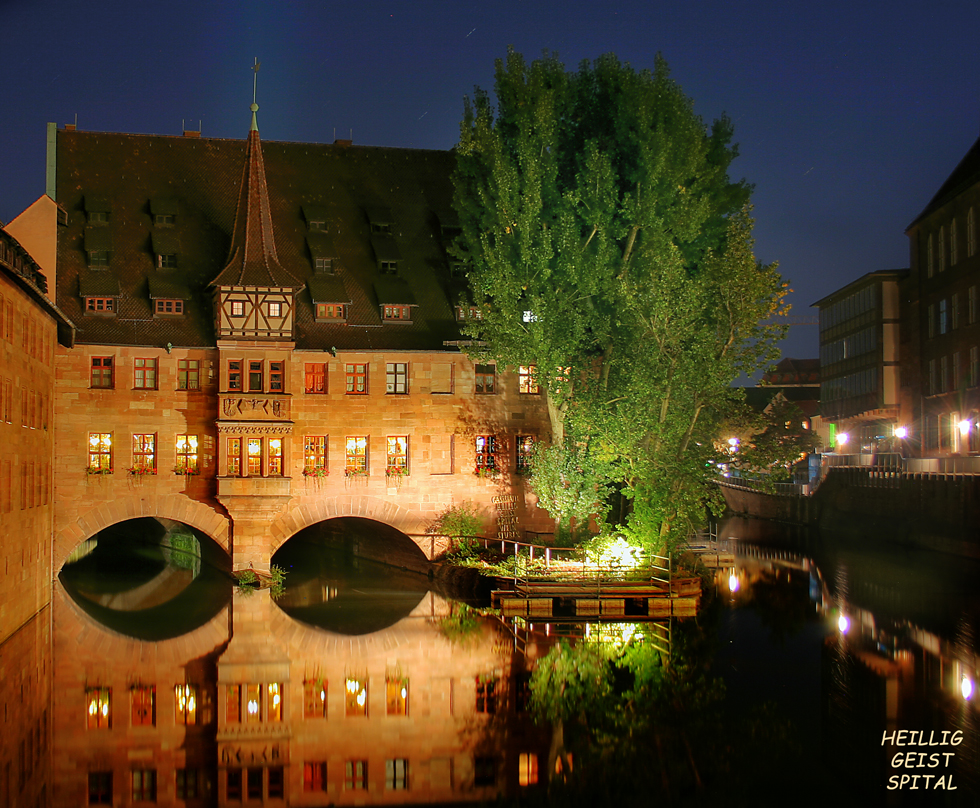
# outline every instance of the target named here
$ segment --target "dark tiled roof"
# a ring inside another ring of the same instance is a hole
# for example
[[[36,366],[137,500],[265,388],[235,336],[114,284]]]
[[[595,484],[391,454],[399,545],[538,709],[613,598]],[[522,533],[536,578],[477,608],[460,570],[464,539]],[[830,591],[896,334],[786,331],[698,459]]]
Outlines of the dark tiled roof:
[[[79,277],[79,296],[84,297],[116,297],[120,295],[120,284],[116,276],[107,271],[93,270],[86,270]]]
[[[980,138],[978,138],[964,157],[943,184],[926,207],[906,229],[908,231],[924,218],[934,211],[942,207],[953,198],[969,187],[980,182]]]
[[[174,272],[165,272],[153,271],[148,278],[149,299],[169,299],[190,300],[192,295],[189,289]]]
[[[353,296],[348,292],[341,275],[329,275],[319,274],[310,278],[307,284],[312,300],[317,303],[342,303],[349,304]]]
[[[210,284],[228,267],[237,207],[246,166],[246,141],[234,140],[77,132],[58,131],[58,201],[69,215],[59,246],[59,305],[77,326],[79,343],[214,345],[214,321]],[[451,210],[452,152],[374,147],[265,142],[261,143],[276,259],[298,286],[311,284],[318,297],[324,290],[314,276],[308,226],[304,211],[323,213],[336,275],[315,277],[340,279],[345,299],[320,302],[349,302],[347,323],[315,322],[312,291],[304,290],[297,297],[295,338],[299,348],[354,350],[441,350],[444,341],[461,339],[452,311],[449,268],[438,212]],[[77,279],[86,273],[86,200],[89,196],[106,198],[113,214],[107,224],[92,229],[108,229],[113,246],[108,272],[118,280],[121,295],[115,317],[84,316]],[[189,294],[185,318],[153,319],[148,280],[157,275],[151,234],[164,229],[152,225],[153,200],[174,199],[178,212],[173,226],[166,229],[179,243],[178,267],[165,275]],[[407,285],[415,304],[411,324],[382,324],[376,290],[379,274],[367,209],[385,208],[399,252],[397,279]]]

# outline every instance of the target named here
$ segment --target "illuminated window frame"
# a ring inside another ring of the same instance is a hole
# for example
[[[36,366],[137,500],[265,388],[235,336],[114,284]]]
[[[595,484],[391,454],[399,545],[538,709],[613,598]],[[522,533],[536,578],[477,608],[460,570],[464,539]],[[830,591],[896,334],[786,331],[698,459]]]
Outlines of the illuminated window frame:
[[[113,389],[114,385],[114,357],[110,356],[97,357],[93,356],[91,360],[90,387],[93,389]]]
[[[184,314],[184,301],[180,299],[158,299],[154,301],[154,311],[156,315],[171,316],[179,316]]]
[[[248,476],[261,476],[262,464],[263,438],[246,438],[246,447],[247,455],[246,459]]]
[[[382,316],[383,320],[388,321],[406,322],[411,320],[411,306],[405,305],[387,305],[382,307]]]
[[[112,725],[111,692],[111,688],[103,687],[86,688],[85,699],[87,714],[87,729],[110,729]]]
[[[492,364],[478,365],[475,366],[475,393],[478,395],[493,395],[495,391],[496,366]]]
[[[233,477],[238,477],[242,476],[242,458],[243,438],[227,438],[227,461],[226,476]]]
[[[112,433],[89,433],[88,453],[89,457],[88,468],[90,472],[99,473],[111,473],[113,468],[112,461]]]
[[[404,395],[408,393],[408,363],[386,363],[386,394],[391,395]]]
[[[347,476],[368,474],[368,436],[347,436],[345,442],[345,473]]]
[[[230,317],[245,317],[245,301],[241,300],[231,300],[230,303]]]
[[[390,674],[386,679],[386,715],[391,716],[407,716],[409,701],[409,678]]]
[[[327,367],[326,363],[305,363],[305,375],[304,392],[308,394],[325,394],[327,391]]]
[[[115,298],[85,297],[85,312],[88,314],[115,314]]]
[[[327,684],[326,680],[321,679],[319,680],[308,680],[304,681],[304,718],[311,719],[327,718]]]
[[[178,390],[200,390],[200,360],[180,359],[178,362]]]
[[[133,471],[138,474],[156,474],[157,469],[156,462],[156,433],[135,433],[132,437]]]
[[[516,469],[522,472],[529,471],[534,452],[535,440],[534,436],[523,435],[516,438]]]
[[[283,318],[282,309],[282,303],[277,301],[268,302],[268,316],[271,318]]]
[[[310,436],[304,436],[304,473],[308,476],[324,476],[327,469],[327,436],[323,435]]]
[[[345,321],[347,318],[347,306],[344,304],[316,303],[316,321]]]
[[[157,390],[157,358],[144,358],[138,357],[134,359],[134,389]]]
[[[476,467],[478,471],[482,469],[495,470],[498,468],[497,457],[497,438],[493,435],[480,435],[475,437]]]
[[[519,384],[519,393],[528,395],[539,393],[539,387],[535,379],[536,366],[531,365],[527,366],[519,366],[518,376]]]
[[[345,716],[350,717],[368,717],[368,683],[366,678],[348,676],[345,681]]]
[[[386,436],[386,474],[391,475],[405,475],[408,471],[408,451],[409,441],[408,436],[402,435]]]
[[[199,691],[196,685],[184,683],[175,685],[174,689],[175,699],[175,720],[177,725],[196,725],[198,721]]]
[[[228,360],[228,388],[229,392],[234,391],[240,392],[243,390],[242,379],[242,360]]]
[[[368,367],[366,363],[352,363],[345,365],[346,389],[346,395],[365,395],[368,391]]]
[[[231,724],[241,723],[242,719],[242,684],[228,684],[225,690],[225,722]]]
[[[538,783],[538,761],[536,753],[520,753],[519,758],[519,784],[522,786],[530,786]]]
[[[283,446],[284,440],[280,437],[269,437],[268,442],[267,476],[282,476],[283,472]]]

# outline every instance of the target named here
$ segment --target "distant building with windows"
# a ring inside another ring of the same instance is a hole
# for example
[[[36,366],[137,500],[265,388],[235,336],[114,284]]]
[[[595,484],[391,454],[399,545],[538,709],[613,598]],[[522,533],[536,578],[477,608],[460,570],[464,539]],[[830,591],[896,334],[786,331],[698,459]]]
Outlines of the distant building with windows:
[[[813,304],[819,311],[820,367],[820,416],[830,424],[828,439],[831,445],[844,439],[839,436],[847,435],[848,448],[854,451],[874,451],[890,443],[899,422],[899,358],[900,282],[908,274],[907,270],[873,271]]]
[[[484,514],[486,531],[493,531],[500,503],[525,526],[546,530],[552,522],[526,495],[520,470],[546,430],[547,412],[531,369],[472,363],[462,351],[461,320],[480,316],[465,295],[465,269],[447,251],[460,228],[451,206],[453,153],[353,145],[261,143],[254,113],[247,141],[201,138],[196,131],[173,137],[81,132],[71,125],[50,134],[49,182],[64,213],[58,236],[57,303],[78,328],[74,349],[58,351],[55,568],[85,539],[107,525],[144,513],[196,526],[228,549],[237,567],[265,567],[275,549],[300,530],[343,515],[373,519],[413,537],[425,557],[445,548],[420,535],[447,509],[468,501]]]
[[[975,454],[980,452],[980,324],[977,295],[980,282],[980,252],[978,248],[978,217],[980,213],[980,142],[979,138],[918,217],[909,225],[910,265],[907,314],[902,320],[907,332],[907,359],[903,356],[903,366],[908,369],[910,421],[917,426],[923,455]]]

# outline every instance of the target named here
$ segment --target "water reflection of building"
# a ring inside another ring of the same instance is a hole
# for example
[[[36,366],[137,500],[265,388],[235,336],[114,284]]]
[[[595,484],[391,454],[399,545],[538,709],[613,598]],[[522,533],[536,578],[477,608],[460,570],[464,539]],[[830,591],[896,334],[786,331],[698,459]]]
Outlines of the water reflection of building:
[[[515,662],[512,638],[496,622],[477,619],[461,635],[450,604],[434,593],[420,594],[409,614],[388,627],[365,635],[342,635],[303,624],[284,613],[265,591],[235,593],[233,604],[191,634],[154,644],[105,631],[59,590],[55,622],[56,690],[62,695],[55,701],[53,804],[125,804],[150,795],[160,804],[228,805],[251,801],[274,805],[383,804],[479,801],[514,792],[538,779],[538,759],[547,760],[548,739],[516,707],[512,682]]]

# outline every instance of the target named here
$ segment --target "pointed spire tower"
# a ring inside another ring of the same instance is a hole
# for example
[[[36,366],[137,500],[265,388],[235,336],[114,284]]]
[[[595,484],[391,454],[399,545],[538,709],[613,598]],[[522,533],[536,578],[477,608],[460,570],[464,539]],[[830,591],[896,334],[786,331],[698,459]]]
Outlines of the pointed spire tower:
[[[283,267],[277,257],[267,183],[256,116],[259,107],[255,101],[255,83],[253,79],[252,116],[234,225],[227,264],[211,284],[215,289],[216,331],[219,339],[229,338],[291,340],[293,335],[295,296],[306,285]],[[252,70],[257,74],[260,64],[257,60]]]

